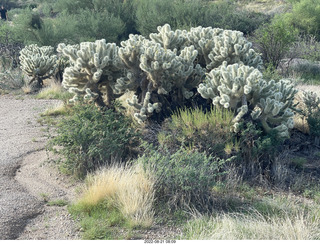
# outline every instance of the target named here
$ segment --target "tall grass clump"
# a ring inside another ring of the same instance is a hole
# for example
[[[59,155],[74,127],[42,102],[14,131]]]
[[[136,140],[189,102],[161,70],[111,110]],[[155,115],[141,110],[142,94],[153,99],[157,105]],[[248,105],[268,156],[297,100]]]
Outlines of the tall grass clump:
[[[89,104],[79,104],[72,107],[71,115],[63,119],[56,125],[55,136],[48,142],[48,148],[59,155],[60,168],[78,177],[83,178],[87,173],[92,171],[103,165],[109,164],[112,159],[125,159],[130,157],[131,150],[137,142],[138,135],[131,126],[131,121],[124,116],[119,112],[107,109],[99,109],[93,105]]]
[[[158,140],[161,146],[174,151],[179,149],[182,146],[199,150],[199,151],[218,156],[223,156],[225,151],[226,146],[232,144],[232,134],[230,130],[234,116],[233,112],[225,109],[213,108],[210,110],[205,111],[199,108],[192,109],[190,108],[181,108],[172,115],[170,119],[163,124],[162,129],[158,136]]]
[[[63,87],[61,84],[62,83],[53,82],[49,82],[51,83],[47,86],[43,88],[36,94],[36,98],[39,99],[56,99],[66,101],[72,98],[72,94],[71,94],[65,89]]]
[[[292,214],[288,211],[284,211],[281,215],[265,216],[253,208],[250,213],[229,213],[219,214],[216,216],[202,216],[198,217],[193,220],[188,222],[185,227],[184,233],[181,238],[183,239],[202,240],[212,239],[219,240],[302,240],[318,240],[320,237],[320,218],[318,210],[310,211],[301,208]]]
[[[132,226],[149,227],[153,224],[154,213],[153,208],[155,179],[152,174],[152,172],[146,172],[140,163],[138,164],[122,166],[114,164],[114,165],[100,169],[93,174],[88,175],[85,188],[82,196],[76,204],[85,212],[87,212],[99,205],[107,203],[117,209],[129,223]]]

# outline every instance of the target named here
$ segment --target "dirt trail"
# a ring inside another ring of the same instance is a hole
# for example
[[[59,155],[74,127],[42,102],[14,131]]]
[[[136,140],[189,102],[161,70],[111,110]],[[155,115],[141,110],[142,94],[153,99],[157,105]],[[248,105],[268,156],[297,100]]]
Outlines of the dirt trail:
[[[44,150],[46,139],[41,129],[43,128],[36,120],[40,113],[58,101],[39,100],[33,99],[28,96],[17,97],[12,95],[1,95],[0,98],[0,239],[77,239],[77,232],[74,224],[67,212],[65,207],[47,206],[45,200],[51,201],[58,200],[70,201],[73,196],[73,189],[72,185],[66,183],[66,181],[47,165],[43,165],[47,157]]]

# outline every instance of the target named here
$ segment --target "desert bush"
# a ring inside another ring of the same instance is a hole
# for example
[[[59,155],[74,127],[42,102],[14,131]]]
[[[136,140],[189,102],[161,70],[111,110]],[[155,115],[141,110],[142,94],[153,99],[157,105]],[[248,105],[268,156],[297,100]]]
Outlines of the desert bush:
[[[314,62],[307,60],[298,60],[288,67],[288,74],[292,76],[298,77],[304,84],[319,84],[320,80],[320,63],[318,62]]]
[[[268,133],[269,134],[264,133],[258,125],[251,122],[241,122],[239,132],[236,136],[239,144],[239,149],[236,155],[237,155],[236,166],[237,164],[237,172],[242,178],[246,180],[248,179],[261,181],[266,179],[269,180],[269,177],[273,177],[273,172],[270,172],[270,170],[273,166],[276,157],[284,140],[276,132]]]
[[[148,227],[153,223],[154,215],[153,207],[154,201],[154,192],[155,180],[151,172],[146,172],[143,168],[141,164],[136,164],[123,166],[114,164],[114,165],[100,169],[94,173],[87,176],[86,181],[86,185],[81,197],[76,204],[82,206],[83,210],[93,208],[94,206],[98,206],[106,201],[118,209],[127,220],[134,226],[139,226]]]
[[[106,39],[107,42],[118,42],[120,34],[121,36],[125,29],[125,25],[120,18],[115,15],[111,12],[95,12],[86,8],[85,10],[80,10],[74,17],[76,20],[76,30],[79,37],[79,42],[86,41],[94,41],[98,39]]]
[[[246,34],[248,34],[257,29],[259,25],[268,20],[268,17],[262,14],[250,12],[245,10],[239,10],[236,4],[229,1],[227,2],[223,1],[207,2],[201,0],[191,1],[180,0],[176,1],[163,1],[155,0],[149,1],[144,0],[142,1],[137,1],[136,20],[137,30],[146,37],[151,33],[155,32],[158,26],[168,23],[174,29],[187,29],[198,26],[218,28],[242,31]]]
[[[225,213],[210,217],[201,215],[186,224],[181,239],[197,240],[249,240],[247,239],[256,240],[312,240],[319,239],[319,229],[320,219],[317,210],[306,210],[302,207],[290,213],[292,206],[287,207],[281,211],[284,217],[278,215],[270,216],[263,216],[258,210],[254,208],[248,213]]]
[[[49,150],[56,152],[60,157],[60,166],[65,169],[67,173],[71,173],[80,178],[102,165],[109,164],[113,158],[124,159],[130,157],[130,147],[136,143],[137,135],[134,130],[130,125],[130,121],[119,113],[112,110],[104,109],[100,111],[96,106],[88,104],[84,105],[78,104],[73,107],[71,116],[65,118],[58,124],[55,132],[57,135],[51,139],[48,145]]]
[[[249,10],[240,9],[235,2],[227,1],[216,1],[208,4],[208,6],[205,6],[205,9],[202,9],[202,14],[204,15],[203,19],[203,23],[198,24],[205,26],[210,26],[216,28],[235,30],[243,32],[246,36],[250,34],[260,26],[265,23],[269,22],[270,17],[261,13],[257,13],[248,11]]]
[[[319,2],[316,0],[300,0],[292,2],[292,11],[287,13],[283,15],[283,22],[288,26],[293,26],[296,28],[298,28],[301,34],[310,34],[316,36],[317,40],[320,41],[320,13]]]
[[[53,19],[49,18],[43,18],[41,28],[33,31],[34,36],[33,42],[42,45],[46,45],[50,46],[55,47],[62,41],[66,43],[73,44],[77,43],[80,40],[79,31],[77,27],[78,20],[77,17],[72,15],[68,15],[64,13],[60,13],[58,17]],[[68,23],[67,25],[64,23]]]
[[[266,65],[272,64],[276,69],[284,58],[285,58],[291,47],[297,38],[297,33],[295,29],[291,26],[284,23],[279,19],[275,19],[272,23],[263,25],[263,26],[256,30],[252,39],[256,46],[258,51],[262,53],[262,58]]]
[[[43,21],[38,13],[27,8],[19,11],[19,15],[18,13],[12,20],[13,24],[12,28],[13,32],[17,35],[17,40],[27,45],[34,43],[37,43],[38,39],[37,38],[37,31],[41,29],[43,24]]]
[[[19,53],[24,45],[20,42],[19,42],[16,34],[12,29],[7,22],[6,22],[1,21],[4,23],[0,23],[0,54],[1,58],[0,62],[1,68],[8,70],[12,69],[17,67],[19,62]]]
[[[299,57],[300,58],[306,59],[310,61],[320,61],[320,42],[318,41],[317,40],[315,36],[311,35],[305,35],[299,37],[295,46],[293,47],[296,49],[298,49]]]
[[[202,210],[207,209],[212,204],[211,200],[211,189],[217,181],[217,177],[223,174],[222,167],[226,161],[214,157],[208,156],[204,153],[185,149],[182,148],[173,154],[168,151],[164,151],[161,153],[149,147],[146,151],[144,155],[137,159],[137,162],[144,164],[146,168],[153,171],[157,180],[155,185],[156,197],[158,203],[163,204],[163,203],[170,207],[179,207],[192,206]]]
[[[304,102],[306,106],[304,107],[306,108],[303,112],[303,114],[307,117],[307,121],[309,129],[309,133],[314,137],[315,137],[315,142],[318,146],[320,142],[320,99],[316,93],[312,92],[304,92]]]
[[[208,111],[205,111],[199,108],[191,109],[183,108],[173,113],[173,115],[166,121],[165,121],[159,134],[158,135],[158,140],[161,147],[166,148],[174,152],[183,146],[190,149],[194,149],[212,155],[221,157],[225,155],[225,147],[232,142],[232,134],[230,131],[231,123],[234,116],[232,112],[225,109],[212,108]]]

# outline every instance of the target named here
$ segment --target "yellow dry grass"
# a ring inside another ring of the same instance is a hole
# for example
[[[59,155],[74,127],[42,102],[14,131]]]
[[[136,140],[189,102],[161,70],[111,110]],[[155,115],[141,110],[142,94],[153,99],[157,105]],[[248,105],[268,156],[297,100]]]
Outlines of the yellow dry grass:
[[[70,110],[67,106],[67,105],[61,102],[57,102],[57,103],[50,107],[45,110],[42,114],[42,116],[53,116],[64,115],[68,114],[69,109]]]
[[[203,240],[207,239],[224,240],[243,240],[247,239],[256,240],[314,240],[320,238],[320,221],[319,214],[314,213],[307,213],[301,210],[293,215],[286,213],[284,217],[276,216],[265,217],[257,212],[248,215],[240,214],[222,214],[216,217],[200,217],[188,225],[188,239],[199,239]]]
[[[39,93],[37,94],[37,98],[42,99],[53,99],[55,98],[65,91],[61,84],[53,81],[51,81],[45,88],[41,89]]]
[[[114,204],[124,216],[130,220],[133,225],[147,227],[151,226],[153,222],[154,213],[152,208],[154,200],[154,184],[155,182],[151,175],[145,171],[141,165],[125,166],[114,165],[107,168],[102,169],[94,174],[89,176],[87,179],[87,184],[83,196],[80,200],[82,204],[93,206],[98,204],[106,199]]]

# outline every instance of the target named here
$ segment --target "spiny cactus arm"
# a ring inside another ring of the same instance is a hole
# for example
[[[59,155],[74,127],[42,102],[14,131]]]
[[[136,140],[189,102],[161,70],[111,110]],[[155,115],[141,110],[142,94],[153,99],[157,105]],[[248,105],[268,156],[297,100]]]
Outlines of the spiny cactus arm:
[[[199,85],[198,90],[202,97],[206,98],[211,98],[214,105],[220,105],[227,108],[237,109],[242,100],[243,96],[245,95],[247,101],[250,101],[254,94],[253,90],[257,88],[257,82],[261,79],[262,75],[258,70],[252,67],[236,64],[231,65],[227,65],[227,62],[223,62],[223,63],[220,67],[215,69],[208,73],[206,78],[205,83]]]
[[[150,42],[148,46],[146,47],[145,52],[141,55],[140,60],[140,67],[147,75],[148,79],[152,85],[151,90],[158,90],[158,93],[165,94],[171,91],[172,86],[171,82],[165,79],[167,74],[172,73],[180,68],[182,64],[177,59],[175,54],[170,50],[166,50],[159,45],[161,44]]]
[[[213,38],[223,32],[223,29],[208,27],[202,27],[200,26],[195,28],[191,28],[187,35],[188,40],[188,44],[194,46],[198,52],[198,62],[204,67],[210,63],[211,61],[208,56],[211,52],[212,50],[215,46],[214,40]]]
[[[161,44],[161,46],[165,49],[169,49],[173,51],[175,50],[177,51],[181,49],[184,45],[184,44],[187,40],[187,31],[185,30],[180,30],[172,31],[170,25],[168,24],[163,25],[165,26],[158,26],[157,29],[159,33],[152,33],[149,35],[151,40],[157,43]]]
[[[29,81],[29,85],[30,84],[37,80],[37,85],[41,88],[43,84],[43,80],[50,77],[54,71],[56,66],[57,56],[53,54],[53,48],[49,46],[38,47],[38,46],[34,44],[25,47],[21,50],[19,59],[20,59],[21,68],[27,75],[33,78]]]
[[[135,109],[139,111],[140,112],[134,113],[134,117],[140,124],[147,120],[148,116],[152,114],[154,111],[159,112],[160,112],[161,108],[161,103],[150,103],[151,93],[149,92],[147,92],[142,104],[141,103],[140,104],[136,95],[135,94],[130,102],[130,99],[127,99],[127,101],[129,105],[134,107]]]
[[[236,116],[233,121],[234,125],[233,128],[235,132],[239,129],[239,122],[247,113],[251,114],[251,119],[261,121],[262,126],[265,131],[278,130],[280,136],[288,135],[288,131],[293,125],[293,111],[290,109],[295,92],[292,83],[285,81],[276,82],[272,80],[270,81],[264,81],[260,71],[251,67],[237,64],[229,65],[224,64],[220,67],[211,71],[208,75],[205,83],[199,85],[198,90],[201,95],[205,98],[211,98],[214,105],[223,106],[226,108],[231,108],[237,111]]]
[[[260,69],[262,68],[262,60],[260,56],[251,48],[252,44],[243,37],[243,33],[238,31],[225,30],[219,34],[213,37],[214,42],[214,46],[212,50],[208,56],[211,62],[207,64],[207,69],[210,70],[214,68],[219,67],[225,60],[229,64],[239,63],[241,62],[246,65],[254,67]]]
[[[140,70],[139,66],[140,60],[139,62],[140,56],[144,51],[145,45],[148,45],[149,40],[140,35],[136,35],[130,34],[128,40],[124,41],[121,42],[121,46],[119,49],[119,56],[122,61],[125,65],[125,66],[131,70]]]
[[[140,81],[145,79],[146,74],[141,70],[140,65],[140,58],[141,54],[145,52],[145,47],[148,46],[150,41],[139,35],[134,35],[130,34],[128,40],[121,42],[121,46],[119,49],[119,56],[126,70],[126,76],[121,77],[116,81],[115,88],[115,93],[123,93],[128,90],[135,91],[141,86]]]
[[[245,114],[246,115],[248,112],[248,106],[246,105],[242,105],[237,111],[237,115],[235,117],[232,122],[233,122],[232,131],[235,131],[233,132],[238,133],[239,131],[239,125],[240,125],[239,123]]]
[[[93,42],[85,42],[81,43],[79,48],[72,46],[59,45],[59,50],[69,58],[71,65],[65,70],[62,84],[67,88],[75,87],[79,89],[79,93],[87,98],[94,99],[98,106],[110,106],[114,98],[116,97],[113,92],[114,87],[116,80],[122,76],[122,64],[118,55],[118,47],[113,43],[107,43],[104,39]],[[103,101],[103,96],[105,99],[105,104]],[[94,95],[91,94],[98,94],[98,96]]]
[[[76,63],[76,62],[78,58],[77,53],[78,49],[79,51],[80,45],[65,45],[64,43],[60,43],[57,48],[57,52],[67,58],[72,63]]]

